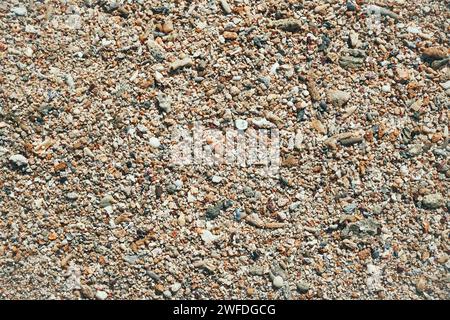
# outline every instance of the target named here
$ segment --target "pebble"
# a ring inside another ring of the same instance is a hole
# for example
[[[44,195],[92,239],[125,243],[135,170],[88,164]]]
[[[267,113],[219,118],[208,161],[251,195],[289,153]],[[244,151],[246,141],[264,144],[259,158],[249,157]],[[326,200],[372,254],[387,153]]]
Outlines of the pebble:
[[[111,195],[105,195],[101,200],[99,205],[100,205],[101,208],[104,208],[110,206],[114,203],[114,197]]]
[[[72,201],[77,200],[79,196],[78,193],[74,192],[71,192],[66,195],[66,196],[68,200]]]
[[[149,140],[149,144],[152,148],[156,148],[155,149],[160,147],[161,145],[159,139],[155,137],[151,137]]]
[[[173,284],[170,288],[171,292],[174,293],[178,292],[181,288],[182,287],[181,283],[177,282]]]
[[[275,288],[279,288],[283,287],[284,283],[284,281],[282,277],[280,276],[275,276],[273,279],[273,284]]]
[[[425,57],[430,59],[439,60],[447,58],[450,54],[448,49],[444,47],[438,46],[434,46],[436,47],[430,47],[423,49],[422,53]]]
[[[366,12],[376,15],[387,16],[394,19],[395,20],[399,20],[400,18],[400,16],[392,11],[386,8],[376,5],[368,5],[366,8]]]
[[[441,193],[435,193],[434,194],[430,194],[425,196],[422,201],[424,207],[428,209],[437,209],[444,205],[444,199]]]
[[[427,287],[427,283],[425,278],[424,277],[420,277],[416,283],[416,290],[420,293],[422,293],[426,291]]]
[[[95,295],[96,299],[101,300],[106,300],[108,296],[107,292],[99,290],[95,293]]]
[[[232,32],[226,31],[223,33],[223,37],[228,40],[236,40],[238,38],[238,34],[236,32]]]
[[[342,68],[349,69],[356,69],[361,68],[364,62],[364,59],[359,57],[343,56],[341,56],[339,60],[339,64]]]
[[[336,107],[340,108],[344,106],[350,99],[351,98],[351,94],[347,92],[339,90],[332,90],[328,92],[328,98],[331,104]]]
[[[161,27],[161,31],[167,34],[171,33],[174,29],[173,24],[171,20],[169,20],[165,22],[164,23]]]
[[[208,230],[203,230],[202,234],[201,235],[202,240],[208,245],[217,240],[217,237],[214,235]]]
[[[271,22],[271,27],[277,28],[283,30],[283,31],[294,32],[298,32],[302,30],[303,23],[300,20],[292,18],[288,18],[286,19],[282,19],[274,21]]]
[[[349,38],[350,42],[350,46],[353,48],[358,48],[360,45],[359,37],[358,33],[354,32],[351,32]]]
[[[26,16],[27,14],[27,8],[23,6],[18,6],[20,7],[13,7],[11,10],[15,15],[20,16]]]
[[[147,270],[147,275],[156,282],[157,282],[161,281],[161,277],[155,273],[149,270]]]
[[[442,89],[443,87],[445,91],[446,90],[450,89],[450,80],[444,83],[441,83]]]
[[[222,181],[222,177],[218,176],[216,176],[216,175],[212,177],[212,182],[217,184],[221,182]]]
[[[9,159],[15,166],[20,167],[24,167],[28,165],[28,159],[23,156],[24,155],[17,154],[16,155],[12,155]]]
[[[157,99],[157,105],[160,110],[164,112],[169,113],[171,110],[171,101],[169,97],[165,94],[163,93],[159,93],[157,96],[156,101]]]
[[[310,285],[307,282],[303,281],[298,281],[296,285],[299,293],[303,294],[307,293],[310,289]]]
[[[346,4],[347,10],[350,11],[356,11],[357,7],[355,3],[352,1],[347,1]]]
[[[179,70],[179,69],[192,66],[193,62],[191,58],[187,57],[187,58],[177,60],[171,63],[169,67],[169,70],[173,72]]]
[[[220,0],[220,4],[224,12],[224,13],[229,14],[233,13],[232,12],[231,8],[228,2],[226,1],[228,0]]]
[[[235,125],[238,130],[242,130],[242,131],[247,129],[248,127],[248,122],[245,120],[241,119],[237,119],[236,121],[235,119]]]
[[[155,292],[157,295],[161,295],[166,291],[163,285],[161,284],[157,284],[155,287]]]
[[[403,67],[399,67],[401,68],[397,68],[395,72],[396,76],[396,81],[401,83],[405,83],[410,80],[410,74],[409,70]]]
[[[391,86],[389,85],[383,85],[382,87],[382,91],[388,93],[391,91]]]

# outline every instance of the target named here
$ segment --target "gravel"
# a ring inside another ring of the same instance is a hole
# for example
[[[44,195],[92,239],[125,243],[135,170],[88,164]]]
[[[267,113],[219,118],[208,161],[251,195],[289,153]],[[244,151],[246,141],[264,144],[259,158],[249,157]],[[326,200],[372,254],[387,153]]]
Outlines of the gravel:
[[[301,0],[133,1],[117,0],[29,1],[0,0],[0,299],[449,299],[448,280],[449,193],[450,165],[449,158],[450,54],[448,35],[450,17],[446,1],[323,1]],[[233,153],[226,163],[207,154],[219,154],[225,144],[217,134],[230,132],[251,138],[256,132],[277,133],[264,135],[263,142],[275,144],[278,138],[282,145],[271,154],[275,171],[266,170],[263,157],[252,154],[246,160]],[[192,135],[177,137],[178,128],[186,129]],[[207,136],[198,138],[196,131],[200,124]],[[199,149],[183,149],[200,141]]]

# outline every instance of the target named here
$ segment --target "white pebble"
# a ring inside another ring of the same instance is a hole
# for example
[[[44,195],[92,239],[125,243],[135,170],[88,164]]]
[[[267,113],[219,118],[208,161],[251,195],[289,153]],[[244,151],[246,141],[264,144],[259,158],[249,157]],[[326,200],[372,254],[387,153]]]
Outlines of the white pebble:
[[[160,146],[160,142],[158,138],[154,137],[153,137],[149,139],[149,143],[151,147],[155,148],[159,148]]]
[[[104,291],[99,290],[99,291],[96,292],[95,297],[99,300],[105,300],[108,296],[108,294]]]
[[[220,183],[222,181],[222,177],[218,176],[216,176],[216,175],[212,177],[212,182],[215,183]]]
[[[182,285],[178,282],[176,283],[174,283],[170,288],[170,290],[174,293],[176,293],[180,289]]]
[[[382,91],[385,92],[390,92],[391,90],[391,89],[390,85],[383,85],[382,87]]]
[[[248,127],[248,122],[245,120],[241,119],[237,119],[236,121],[235,119],[235,125],[238,130],[246,130]]]
[[[22,6],[18,6],[20,7],[15,7],[10,10],[16,15],[19,16],[23,16],[27,15],[27,11],[26,7]]]
[[[274,287],[279,288],[280,288],[284,285],[284,281],[282,277],[280,276],[276,276],[275,278],[274,276],[273,283]]]
[[[28,165],[28,159],[23,156],[19,154],[17,154],[10,157],[9,160],[19,167]]]

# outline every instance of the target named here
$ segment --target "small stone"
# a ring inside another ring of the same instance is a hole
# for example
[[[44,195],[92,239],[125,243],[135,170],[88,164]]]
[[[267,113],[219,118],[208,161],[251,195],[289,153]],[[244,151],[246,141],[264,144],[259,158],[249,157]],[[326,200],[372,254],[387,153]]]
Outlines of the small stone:
[[[222,177],[218,176],[217,177],[216,175],[212,177],[212,182],[218,184],[216,183],[220,183],[222,181]]]
[[[162,82],[164,78],[164,77],[160,72],[156,71],[155,70],[154,77],[155,81],[159,82],[157,83],[162,83]]]
[[[356,69],[361,68],[364,62],[364,59],[360,57],[342,56],[339,59],[339,64],[342,68],[349,69]]]
[[[152,271],[148,270],[147,271],[147,275],[156,282],[157,282],[161,281],[161,277]]]
[[[381,227],[380,224],[373,220],[373,219],[368,218],[354,223],[351,223],[345,227],[342,231],[342,237],[348,237],[351,235],[355,235],[361,237],[372,236],[376,235]]]
[[[28,159],[23,156],[19,154],[18,154],[11,156],[9,159],[15,166],[20,167],[24,167],[28,165]]]
[[[239,95],[241,91],[240,90],[238,87],[234,86],[233,85],[230,89],[230,92],[231,96],[235,97]]]
[[[136,255],[126,255],[123,257],[124,261],[125,261],[130,264],[134,264],[138,261],[139,257]]]
[[[161,144],[160,143],[159,139],[155,137],[151,137],[149,140],[149,145],[153,148],[159,148]]]
[[[274,124],[265,118],[259,118],[257,119],[252,119],[252,122],[255,127],[260,128],[270,128],[274,127]]]
[[[360,46],[359,37],[358,33],[355,32],[351,32],[349,38],[350,46],[353,48],[358,48]]]
[[[357,7],[355,3],[352,1],[347,1],[346,4],[347,10],[350,11],[356,11]]]
[[[397,82],[404,83],[408,82],[410,79],[410,73],[408,69],[401,67],[400,67],[396,69],[395,74],[395,79]]]
[[[338,90],[332,90],[328,92],[328,98],[331,104],[339,108],[343,107],[349,101],[351,97],[351,94],[344,91]]]
[[[224,13],[229,14],[233,13],[232,12],[231,8],[227,1],[228,0],[220,0],[220,4],[222,9],[223,9]]]
[[[235,125],[238,130],[242,130],[242,131],[247,129],[248,127],[248,122],[245,120],[241,119],[237,119],[236,121],[235,119]]]
[[[169,69],[172,72],[185,67],[188,67],[192,66],[193,62],[191,58],[188,57],[183,59],[177,60],[175,61],[170,64]]]
[[[310,289],[310,285],[304,281],[300,281],[296,284],[298,292],[302,294],[307,293]]]
[[[443,264],[444,264],[449,260],[449,256],[445,253],[441,253],[443,254],[438,255],[436,259],[438,263]]]
[[[84,297],[88,299],[94,299],[95,297],[95,293],[94,295],[93,291],[90,286],[85,285],[81,285],[81,293],[83,296]]]
[[[426,280],[424,277],[420,277],[416,283],[416,289],[418,293],[422,293],[427,289],[427,285]]]
[[[317,119],[315,119],[311,121],[311,127],[315,129],[318,133],[322,134],[326,134],[327,131],[325,127],[322,123],[322,122]],[[295,163],[294,164],[295,166]]]
[[[439,193],[434,193],[436,194],[430,194],[425,196],[422,201],[424,208],[431,209],[437,209],[442,206],[443,206],[444,202],[444,200],[443,196]]]
[[[164,286],[161,284],[157,284],[155,287],[155,293],[159,295],[163,294],[163,293],[165,290]]]
[[[407,26],[409,27],[405,30],[408,32],[414,34],[419,34],[421,31],[419,27],[413,26]]]
[[[344,239],[342,243],[344,247],[348,249],[355,250],[358,248],[357,244],[349,239]]]
[[[276,28],[280,29],[284,31],[293,32],[297,32],[301,31],[302,27],[302,22],[299,20],[291,18],[286,18],[288,19],[282,19],[272,22],[270,26]]]
[[[201,235],[202,240],[207,244],[207,245],[212,243],[213,242],[217,239],[217,236],[213,235],[209,230],[203,230],[202,234]]]
[[[237,208],[234,212],[234,218],[236,221],[240,221],[241,219],[245,217],[245,215],[240,208]]]
[[[181,288],[182,287],[181,283],[177,282],[173,284],[170,288],[171,292],[174,293],[178,292]]]
[[[167,113],[171,111],[171,101],[169,97],[165,94],[163,93],[159,93],[156,98],[156,103],[158,108],[162,111]]]
[[[96,299],[101,300],[103,300],[107,299],[108,295],[107,292],[99,290],[98,290],[95,295]]]
[[[227,40],[236,40],[238,38],[238,34],[235,32],[226,31],[223,33],[223,37]]]
[[[422,52],[425,57],[429,59],[439,60],[447,58],[449,55],[449,50],[443,47],[428,47],[430,48],[425,48]]]
[[[279,288],[283,287],[284,283],[284,281],[282,277],[280,276],[275,276],[273,280],[273,285],[275,288]]]
[[[181,213],[178,218],[177,221],[179,226],[185,226],[186,224],[186,222],[185,215]]]
[[[88,148],[86,146],[83,150],[84,155],[85,155],[89,157],[93,158],[95,157],[94,153]]]
[[[114,201],[114,199],[112,195],[106,195],[101,199],[100,204],[99,204],[101,208],[104,208],[112,205]]]
[[[400,18],[400,16],[392,11],[383,7],[376,5],[370,5],[366,6],[366,11],[369,15],[370,14],[377,16],[387,16],[395,20],[399,20]]]
[[[169,184],[166,189],[167,193],[171,194],[175,194],[177,190],[177,187],[173,184]]]
[[[420,155],[423,151],[423,146],[419,144],[413,144],[408,148],[407,153],[410,157],[414,157]]]
[[[68,200],[73,201],[78,199],[79,195],[75,192],[71,192],[67,194],[66,197]]]
[[[27,15],[27,8],[23,6],[17,6],[19,7],[15,7],[11,9],[11,13],[12,12],[17,16],[23,16]]]
[[[352,203],[352,204],[345,206],[343,209],[346,214],[350,214],[354,212],[357,207],[357,203]]]
[[[58,237],[58,235],[54,232],[53,232],[48,235],[48,239],[52,241],[56,240]]]
[[[444,83],[441,83],[442,88],[445,90],[446,90],[450,89],[450,80]]]
[[[158,185],[156,185],[155,188],[155,194],[157,198],[161,198],[161,195],[162,197],[164,191],[163,190],[162,186]]]
[[[2,156],[6,154],[7,152],[8,154],[8,149],[4,148],[5,147],[0,147],[0,156]]]
[[[169,20],[165,22],[164,23],[161,27],[161,30],[162,32],[167,34],[172,32],[174,29],[173,24],[171,20]]]
[[[209,219],[213,219],[217,218],[220,214],[220,213],[223,208],[223,204],[224,203],[220,202],[213,206],[209,206],[206,211],[206,217]]]
[[[28,47],[23,50],[23,54],[27,57],[31,58],[33,55],[33,51],[31,47]],[[70,84],[69,87],[71,87]],[[73,83],[73,78],[72,81]]]

